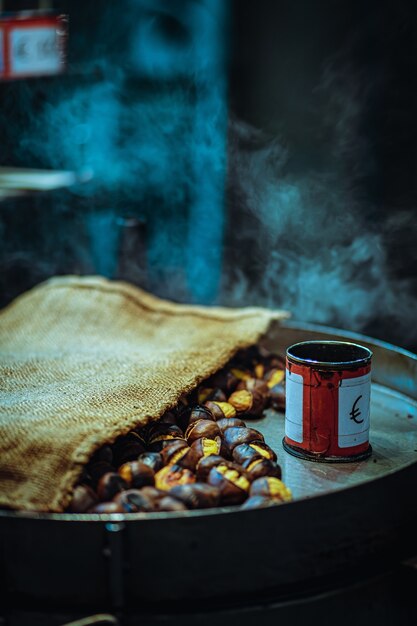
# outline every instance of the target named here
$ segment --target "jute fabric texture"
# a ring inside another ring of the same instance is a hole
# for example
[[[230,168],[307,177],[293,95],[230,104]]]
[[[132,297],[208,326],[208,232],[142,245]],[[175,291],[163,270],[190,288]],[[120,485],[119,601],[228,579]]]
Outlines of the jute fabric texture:
[[[60,512],[66,507],[84,465],[96,449],[134,427],[158,418],[185,393],[226,363],[237,350],[256,343],[272,321],[288,316],[284,312],[255,308],[232,309],[181,305],[159,299],[134,286],[97,277],[69,277],[53,278],[19,297],[0,313],[0,505],[16,509]]]

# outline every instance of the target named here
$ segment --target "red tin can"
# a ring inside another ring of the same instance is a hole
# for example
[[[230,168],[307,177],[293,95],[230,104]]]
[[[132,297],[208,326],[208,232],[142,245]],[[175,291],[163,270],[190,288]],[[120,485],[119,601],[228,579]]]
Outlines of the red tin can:
[[[287,349],[286,360],[286,405],[284,449],[293,455],[310,460],[326,462],[341,462],[362,460],[368,457],[372,451],[369,441],[370,392],[372,352],[367,348],[350,342],[328,341],[309,341],[295,344]]]

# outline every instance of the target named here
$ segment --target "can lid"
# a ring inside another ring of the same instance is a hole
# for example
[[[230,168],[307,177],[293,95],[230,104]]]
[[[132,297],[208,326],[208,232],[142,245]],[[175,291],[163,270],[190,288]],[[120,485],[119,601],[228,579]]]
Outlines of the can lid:
[[[297,343],[287,348],[286,354],[289,361],[302,364],[318,366],[327,369],[342,369],[363,366],[369,363],[372,358],[372,351],[366,347],[351,342],[322,340],[316,340]]]

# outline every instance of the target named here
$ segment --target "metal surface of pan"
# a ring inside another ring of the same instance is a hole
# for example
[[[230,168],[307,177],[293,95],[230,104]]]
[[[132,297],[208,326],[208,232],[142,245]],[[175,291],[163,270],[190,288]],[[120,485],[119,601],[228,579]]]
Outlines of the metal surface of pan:
[[[230,605],[242,598],[290,597],[349,576],[359,579],[370,571],[383,571],[402,558],[417,554],[415,485],[417,480],[417,356],[393,346],[354,334],[325,328],[288,324],[272,327],[263,343],[274,350],[284,353],[287,346],[300,341],[323,339],[353,340],[370,348],[374,355],[370,437],[374,452],[368,461],[337,465],[320,465],[292,457],[284,452],[281,445],[284,425],[284,414],[270,412],[255,424],[278,454],[285,481],[293,489],[294,501],[280,506],[244,511],[232,507],[179,514],[77,515],[0,512],[2,601],[33,605],[94,607],[100,609],[168,607],[171,612],[186,602],[188,608],[210,599],[210,606]]]

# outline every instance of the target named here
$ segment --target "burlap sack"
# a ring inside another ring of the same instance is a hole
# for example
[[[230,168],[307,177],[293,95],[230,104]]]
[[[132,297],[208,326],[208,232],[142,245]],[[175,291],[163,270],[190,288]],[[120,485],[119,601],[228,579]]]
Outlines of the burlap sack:
[[[138,425],[160,417],[179,397],[226,363],[236,350],[255,343],[267,329],[271,320],[286,317],[285,312],[251,308],[233,310],[180,305],[161,300],[135,287],[95,277],[66,277],[53,279],[21,296],[0,313],[0,505],[19,509],[45,511],[62,511],[68,503],[83,466],[97,448]]]

